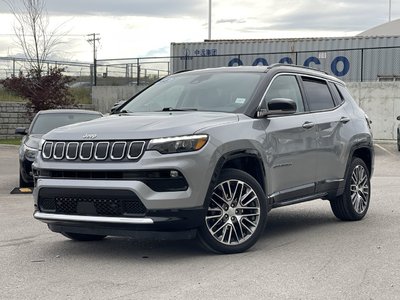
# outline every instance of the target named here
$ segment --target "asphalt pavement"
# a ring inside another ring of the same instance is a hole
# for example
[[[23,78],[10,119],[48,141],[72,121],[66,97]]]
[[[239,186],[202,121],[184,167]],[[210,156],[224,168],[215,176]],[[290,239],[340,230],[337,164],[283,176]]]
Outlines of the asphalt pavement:
[[[400,299],[400,152],[396,151],[395,144],[377,144],[371,203],[367,216],[360,222],[340,222],[333,216],[328,202],[320,200],[272,210],[268,217],[267,229],[255,246],[245,253],[232,255],[217,255],[206,252],[199,247],[195,241],[148,241],[117,237],[111,237],[99,242],[75,242],[49,231],[45,224],[33,219],[33,195],[10,195],[10,191],[18,184],[18,159],[17,146],[0,146],[0,299],[268,299]]]

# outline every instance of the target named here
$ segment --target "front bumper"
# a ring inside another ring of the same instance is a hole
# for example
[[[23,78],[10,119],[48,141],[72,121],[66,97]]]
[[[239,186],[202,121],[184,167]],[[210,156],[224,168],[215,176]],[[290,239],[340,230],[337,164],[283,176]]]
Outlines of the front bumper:
[[[49,229],[55,232],[69,232],[87,234],[127,236],[136,236],[141,232],[147,232],[147,235],[152,235],[156,237],[157,233],[170,232],[183,232],[193,234],[193,230],[199,227],[204,217],[204,210],[203,207],[194,209],[148,211],[145,217],[120,217],[98,216],[70,215],[55,214],[49,213],[44,213],[37,210],[33,213],[36,219],[48,224]]]

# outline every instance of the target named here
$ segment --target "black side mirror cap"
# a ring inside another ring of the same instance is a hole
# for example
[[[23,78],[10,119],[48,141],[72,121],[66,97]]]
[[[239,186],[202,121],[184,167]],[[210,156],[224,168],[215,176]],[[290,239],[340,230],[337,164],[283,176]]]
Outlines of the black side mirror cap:
[[[261,118],[270,115],[283,115],[292,114],[296,113],[297,109],[297,107],[296,102],[291,99],[281,98],[274,98],[267,103],[268,109],[259,109],[257,112],[257,117]]]
[[[15,134],[24,135],[28,134],[27,133],[27,128],[23,127],[17,127],[15,130]]]
[[[399,120],[400,122],[400,114],[398,117],[397,115],[397,120]]]

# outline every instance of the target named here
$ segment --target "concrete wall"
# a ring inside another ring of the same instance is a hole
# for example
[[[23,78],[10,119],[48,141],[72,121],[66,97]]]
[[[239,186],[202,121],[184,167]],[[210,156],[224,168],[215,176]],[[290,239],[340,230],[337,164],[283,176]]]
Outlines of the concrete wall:
[[[367,114],[373,122],[372,127],[375,139],[382,139],[391,140],[396,139],[396,129],[399,123],[396,118],[400,113],[400,82],[356,82],[352,83],[346,83],[352,95]],[[82,108],[87,109],[92,109],[100,111],[103,113],[108,113],[113,104],[119,100],[129,98],[147,86],[98,86],[92,88],[92,105],[87,105]],[[24,103],[6,102],[0,102],[0,138],[6,138],[15,137],[14,133],[16,127],[28,127],[30,123],[26,113],[26,109]]]
[[[15,138],[15,129],[18,127],[29,127],[30,121],[28,117],[26,108],[25,103],[7,102],[0,102],[0,139]]]
[[[147,86],[141,86],[134,85],[130,86],[96,86],[92,87],[92,104],[94,105],[95,109],[103,113],[109,113],[111,108],[114,104],[120,100],[127,100]]]
[[[397,127],[399,123],[395,118],[400,115],[400,82],[355,82],[353,83],[347,83],[347,86],[354,99],[357,101],[360,106],[366,113],[372,121],[372,129],[375,139],[391,140],[397,138],[396,133]]]

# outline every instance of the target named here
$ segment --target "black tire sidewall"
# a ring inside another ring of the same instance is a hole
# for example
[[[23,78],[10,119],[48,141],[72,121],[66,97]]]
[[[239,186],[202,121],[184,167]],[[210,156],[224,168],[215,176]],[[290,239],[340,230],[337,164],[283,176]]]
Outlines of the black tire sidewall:
[[[346,184],[344,193],[343,197],[344,197],[345,204],[345,208],[348,213],[349,216],[351,216],[350,220],[359,220],[363,218],[366,214],[369,208],[371,192],[370,175],[369,170],[363,160],[357,157],[356,157],[352,160],[349,172],[346,179]],[[367,205],[365,209],[361,214],[356,211],[353,206],[351,202],[351,194],[350,187],[351,183],[351,179],[354,169],[358,166],[362,166],[367,174],[368,178],[369,193]]]
[[[199,238],[203,244],[205,243],[207,248],[218,253],[239,253],[248,249],[254,245],[264,231],[267,217],[267,210],[265,194],[260,185],[251,175],[243,171],[235,169],[224,169],[221,173],[218,179],[212,187],[210,193],[205,201],[205,211],[203,219],[203,225],[198,230]],[[205,222],[205,218],[209,204],[210,204],[212,192],[215,186],[224,181],[234,179],[242,181],[249,185],[255,192],[260,201],[260,218],[258,226],[251,237],[240,245],[226,245],[217,241],[210,233]]]

